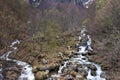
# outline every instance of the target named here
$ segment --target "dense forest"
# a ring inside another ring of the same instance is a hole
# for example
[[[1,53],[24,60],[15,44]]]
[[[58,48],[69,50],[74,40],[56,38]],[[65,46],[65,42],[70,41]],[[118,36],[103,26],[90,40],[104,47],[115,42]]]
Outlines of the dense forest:
[[[120,4],[119,6],[120,0],[93,0],[92,4],[88,4],[89,8],[85,8],[85,7],[81,1],[85,1],[83,0],[29,0],[0,0],[0,55],[2,55],[12,49],[8,46],[12,43],[11,42],[17,39],[21,41],[21,45],[17,45],[19,49],[16,53],[11,54],[10,57],[11,58],[27,62],[28,63],[33,67],[33,72],[35,75],[35,80],[46,80],[50,75],[58,70],[60,63],[64,60],[68,60],[71,50],[70,51],[71,47],[72,49],[76,47],[77,37],[82,29],[82,28],[86,28],[87,29],[87,33],[91,35],[92,41],[92,48],[95,50],[89,53],[94,55],[89,57],[90,61],[94,61],[96,63],[100,64],[102,68],[106,73],[107,74],[103,76],[108,80],[119,80],[120,78],[120,35]],[[5,75],[6,75],[5,80],[17,80],[17,78],[11,79],[10,74],[5,71],[1,72],[0,70],[0,75],[1,73]],[[0,67],[2,66],[1,64],[5,65],[9,65],[10,61],[5,63],[0,57]],[[46,70],[46,68],[51,70],[48,73]],[[64,79],[57,79],[60,80],[67,80],[63,78]],[[82,80],[87,80],[83,78],[82,78]],[[75,79],[69,79],[72,80],[77,80]],[[76,73],[70,73],[72,74],[70,75],[74,74]],[[0,80],[2,80],[1,78],[0,76]],[[63,57],[60,56],[63,55]],[[42,68],[43,70],[40,69]]]

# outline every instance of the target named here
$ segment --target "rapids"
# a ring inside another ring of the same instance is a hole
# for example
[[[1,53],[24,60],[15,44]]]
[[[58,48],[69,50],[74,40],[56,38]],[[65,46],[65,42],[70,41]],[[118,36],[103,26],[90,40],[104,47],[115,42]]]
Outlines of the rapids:
[[[64,73],[65,75],[64,71],[65,70],[63,69],[68,67],[70,62],[73,62],[77,64],[81,64],[84,69],[87,73],[87,75],[85,76],[87,80],[106,80],[106,79],[101,77],[102,74],[104,73],[101,68],[100,65],[96,64],[97,63],[91,62],[89,61],[86,55],[87,55],[88,51],[92,51],[93,49],[91,47],[91,39],[90,35],[86,34],[86,29],[83,29],[81,32],[80,36],[78,37],[79,41],[79,43],[77,45],[77,50],[78,48],[77,54],[78,54],[75,58],[74,56],[69,59],[70,60],[64,61],[64,64],[60,66],[57,74],[52,75],[50,80],[53,80],[63,75]],[[91,65],[96,67],[95,74],[97,75],[92,75],[92,70],[86,65]],[[86,43],[81,45],[81,44],[83,37],[86,37],[87,38],[87,42]],[[80,79],[75,79],[78,80]],[[80,80],[82,80],[81,78]]]
[[[19,76],[18,80],[35,80],[34,75],[33,71],[32,73],[32,68],[28,63],[21,61],[13,59],[10,59],[9,56],[10,54],[15,53],[18,49],[18,48],[14,46],[21,43],[20,42],[19,40],[15,40],[15,41],[11,43],[10,48],[11,46],[12,50],[5,53],[0,57],[1,60],[12,61],[16,63],[18,65],[22,67],[21,75]],[[4,77],[1,73],[0,75],[3,80],[4,80]],[[0,71],[4,70],[2,68],[1,67]]]
[[[81,32],[80,36],[78,37],[78,41],[79,41],[77,45],[76,44],[77,48],[77,55],[73,55],[69,60],[65,61],[64,61],[63,65],[60,66],[57,74],[51,75],[51,78],[47,79],[50,80],[57,80],[57,78],[63,76],[61,75],[65,74],[64,68],[67,68],[71,62],[76,64],[73,65],[79,64],[82,65],[82,66],[87,73],[88,74],[84,77],[88,80],[106,80],[106,79],[101,77],[101,76],[104,72],[103,70],[102,72],[101,66],[93,62],[90,62],[86,55],[87,55],[88,51],[92,51],[93,49],[92,50],[91,45],[92,41],[90,35],[86,34],[86,29],[83,29]],[[15,41],[11,43],[10,47],[13,49],[3,54],[0,58],[0,59],[8,61],[12,61],[16,63],[18,65],[22,67],[22,70],[20,75],[18,79],[19,80],[35,80],[34,73],[32,72],[32,68],[28,63],[21,61],[13,59],[10,59],[9,56],[10,54],[15,53],[17,52],[18,48],[15,46],[18,44],[20,44],[20,41],[19,40],[15,40]],[[87,65],[91,65],[95,67],[96,68],[95,73],[97,75],[92,75],[92,69],[87,66]],[[5,77],[1,74],[0,73],[0,78],[4,78]],[[86,41],[85,39],[83,43],[82,41],[84,37],[85,38],[86,36]],[[0,68],[0,71],[4,70],[2,69],[4,68]],[[80,80],[82,79],[77,79],[76,77],[76,80]],[[75,75],[78,77],[79,77],[79,75]],[[69,77],[71,77],[70,75]]]

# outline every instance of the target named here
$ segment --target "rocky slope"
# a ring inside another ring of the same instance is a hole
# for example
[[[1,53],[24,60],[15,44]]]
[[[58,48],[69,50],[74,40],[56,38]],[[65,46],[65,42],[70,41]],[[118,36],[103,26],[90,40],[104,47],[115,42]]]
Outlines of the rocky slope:
[[[21,44],[19,45],[18,46],[19,50],[11,55],[10,54],[10,58],[28,62],[33,68],[33,72],[35,73],[36,79],[40,80],[39,79],[48,77],[51,74],[57,71],[60,64],[63,60],[68,60],[70,56],[70,53],[75,50],[72,49],[75,48],[76,41],[77,43],[76,37],[80,32],[81,29],[83,25],[86,25],[86,27],[91,35],[93,40],[93,44],[92,47],[93,47],[95,51],[87,53],[90,55],[89,57],[90,61],[94,61],[102,66],[103,70],[106,71],[108,80],[118,80],[120,79],[119,74],[120,60],[120,56],[119,52],[120,48],[119,43],[120,45],[120,40],[119,33],[120,35],[119,22],[120,17],[119,12],[119,0],[106,0],[107,2],[102,1],[104,0],[94,2],[92,5],[91,4],[87,10],[83,5],[79,5],[80,1],[84,1],[82,0],[25,0],[21,1],[13,0],[10,1],[6,0],[1,0],[0,2],[0,6],[2,6],[0,9],[0,53],[1,55],[6,52],[12,49],[8,47],[13,40],[18,39],[22,40]],[[4,66],[10,66],[6,68],[7,72],[3,74],[8,76],[14,73],[14,78],[18,77],[20,71],[18,70],[10,72],[9,67],[11,68],[14,67],[14,68],[18,67],[18,65],[12,66],[11,64],[15,64],[13,63],[9,62],[5,62]],[[74,72],[70,72],[70,74],[74,74]],[[50,71],[46,70],[49,69]],[[3,63],[3,61],[0,62]]]
[[[101,64],[105,67],[103,68],[110,72],[108,73],[113,76],[110,77],[110,80],[118,80],[120,79],[119,74],[120,70],[119,72],[120,62],[120,51],[119,53],[120,47],[120,36],[119,38],[120,32],[120,28],[119,30],[120,23],[118,22],[120,19],[120,11],[119,9],[120,7],[118,3],[120,2],[119,0],[111,1],[113,0],[108,0],[105,4],[107,5],[102,4],[100,4],[105,6],[100,8],[99,9],[95,17],[93,23],[92,21],[92,25],[90,25],[89,30],[90,32],[93,36],[94,43],[93,43],[94,45],[93,46],[97,52],[97,54],[95,54],[102,58],[101,59],[97,59],[97,58],[95,55],[96,60],[94,61],[101,63]],[[102,63],[100,62],[104,62]]]

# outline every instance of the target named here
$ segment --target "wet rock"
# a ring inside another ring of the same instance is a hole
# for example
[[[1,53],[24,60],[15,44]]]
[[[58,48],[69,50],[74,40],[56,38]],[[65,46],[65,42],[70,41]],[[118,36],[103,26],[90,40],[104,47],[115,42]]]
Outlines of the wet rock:
[[[86,46],[87,44],[88,38],[85,36],[83,36],[79,44],[81,46]]]
[[[65,73],[65,75],[68,71],[68,67],[67,69],[66,67],[62,69],[62,73]]]
[[[76,65],[78,63],[74,62],[69,62],[68,66],[69,65]]]
[[[82,53],[82,56],[87,56],[87,54],[86,53]]]
[[[86,73],[85,69],[81,68],[77,68],[77,71],[82,75],[80,76],[86,77],[87,75],[87,71]]]
[[[78,55],[73,55],[72,57],[74,58],[78,58]]]
[[[71,75],[67,75],[65,78],[65,80],[73,80],[73,76]]]
[[[74,56],[71,52],[68,56],[70,58]]]
[[[92,76],[96,76],[96,71],[93,71],[92,69],[91,74]]]
[[[72,65],[69,67],[73,70],[76,70],[77,65]]]
[[[85,61],[89,60],[85,57],[83,58],[81,59]]]
[[[77,62],[69,62],[68,65],[70,67],[73,69],[75,69],[77,66]]]
[[[48,62],[46,59],[42,59],[42,62],[43,64],[47,64]]]
[[[88,64],[87,67],[94,71],[98,70],[97,69],[94,65],[90,64]]]
[[[96,54],[98,52],[93,51],[89,51],[87,54],[90,56]]]

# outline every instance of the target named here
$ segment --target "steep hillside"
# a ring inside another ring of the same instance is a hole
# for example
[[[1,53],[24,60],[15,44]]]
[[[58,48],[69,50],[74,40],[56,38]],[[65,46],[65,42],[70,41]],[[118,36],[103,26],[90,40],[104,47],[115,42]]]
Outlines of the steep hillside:
[[[119,80],[120,78],[119,76],[120,72],[119,74],[120,70],[119,72],[120,64],[120,35],[119,37],[120,33],[120,5],[119,6],[120,1],[118,0],[106,0],[106,2],[102,1],[104,2],[101,1],[101,3],[99,2],[98,1],[99,5],[103,5],[103,7],[101,6],[99,6],[99,8],[97,12],[96,11],[96,15],[93,22],[90,24],[93,24],[88,26],[89,30],[92,35],[94,39],[93,47],[94,47],[98,54],[97,55],[103,59],[99,60],[95,60],[98,62],[102,62],[104,64],[102,64],[106,70],[108,70],[110,75],[113,75],[110,78],[110,80]]]
[[[9,1],[7,0],[1,0],[0,3],[0,7],[1,5],[0,10],[0,49],[2,49],[6,47],[7,47],[8,44],[15,39],[23,39],[25,38],[28,31],[27,32],[27,27],[25,22],[26,18],[26,15],[24,13],[24,9],[22,9],[22,6],[18,1],[14,0]]]
[[[72,53],[76,47],[76,43],[78,42],[78,38],[77,38],[80,33],[80,31],[83,27],[83,26],[88,29],[88,33],[91,35],[92,39],[92,47],[95,51],[88,53],[93,56],[87,57],[89,58],[91,62],[95,62],[101,65],[103,69],[106,73],[106,75],[102,74],[109,80],[119,80],[120,78],[119,76],[120,72],[120,35],[120,4],[119,6],[120,0],[98,0],[94,1],[88,5],[86,5],[90,8],[87,8],[84,4],[84,3],[89,0],[0,0],[0,55],[9,50],[10,48],[7,46],[13,41],[17,39],[21,41],[21,44],[18,46],[19,50],[8,57],[14,59],[28,62],[33,67],[33,71],[35,74],[36,79],[44,79],[43,77],[47,77],[51,74],[57,71],[59,67],[61,62],[67,60],[71,57]],[[50,71],[50,72],[45,71],[46,67],[51,70]],[[50,74],[46,76],[46,72]],[[43,71],[40,70],[42,69]]]
[[[77,5],[82,2],[80,1],[86,1],[84,0],[72,0],[74,1],[70,0],[34,0],[36,1],[32,0],[29,0],[31,4],[36,10],[36,12],[31,15],[30,18],[32,26],[33,27],[35,26],[36,27],[34,30],[35,32],[35,29],[38,30],[40,29],[38,28],[37,27],[42,27],[45,25],[40,25],[47,22],[54,22],[60,26],[63,32],[66,31],[70,32],[74,30],[77,30],[82,25],[85,23],[88,23],[91,18],[95,15],[95,4],[92,4],[90,7],[92,8],[87,9],[81,4],[82,5]],[[36,8],[35,5],[36,5],[38,4],[38,5]]]

